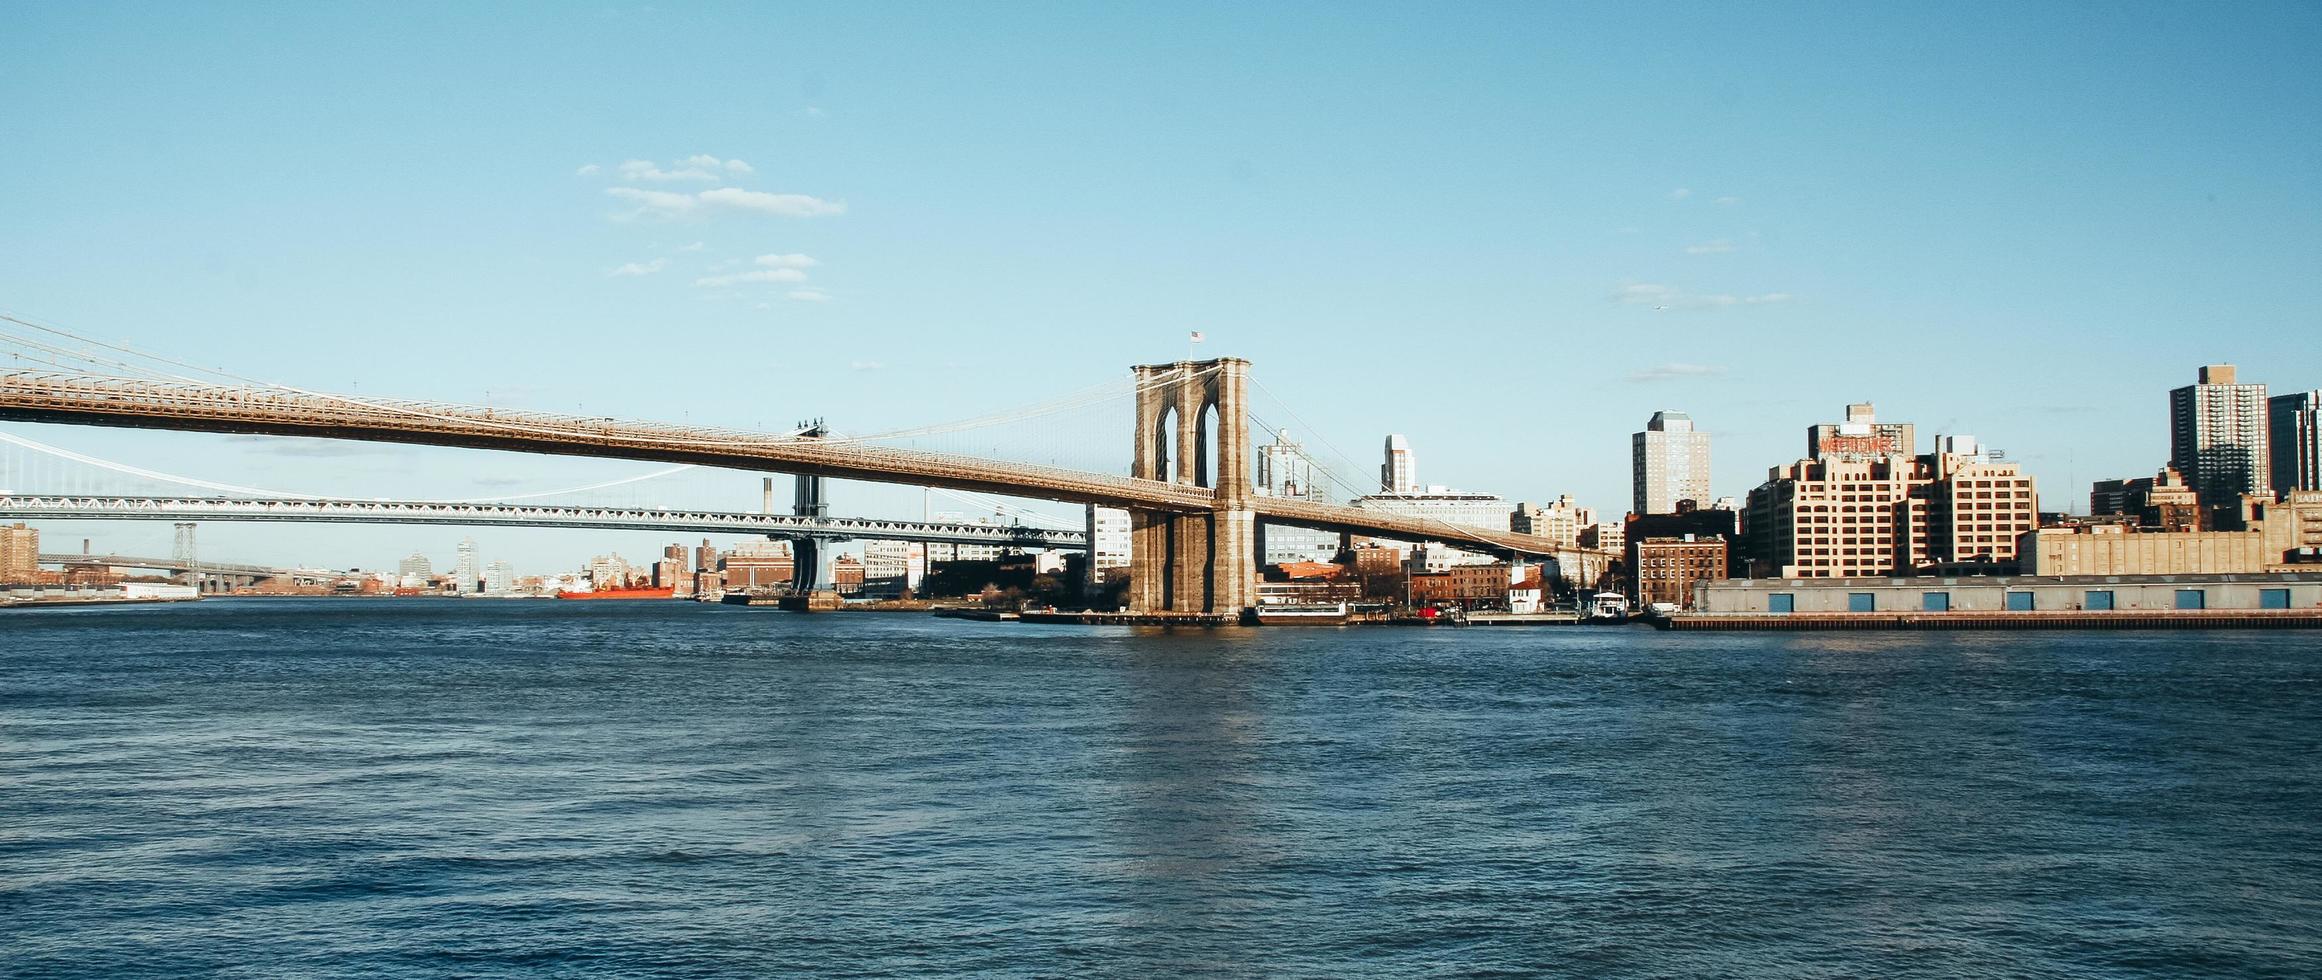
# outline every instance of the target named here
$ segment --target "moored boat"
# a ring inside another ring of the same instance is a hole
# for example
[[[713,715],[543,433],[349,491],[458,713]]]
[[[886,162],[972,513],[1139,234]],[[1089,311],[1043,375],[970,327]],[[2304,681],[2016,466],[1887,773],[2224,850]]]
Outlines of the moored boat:
[[[674,596],[674,586],[664,588],[631,588],[609,589],[581,592],[560,590],[555,593],[556,599],[591,600],[618,600],[669,599]]]
[[[1624,624],[1629,621],[1631,613],[1629,601],[1625,595],[1615,592],[1602,592],[1594,594],[1585,608],[1584,622],[1595,624]]]

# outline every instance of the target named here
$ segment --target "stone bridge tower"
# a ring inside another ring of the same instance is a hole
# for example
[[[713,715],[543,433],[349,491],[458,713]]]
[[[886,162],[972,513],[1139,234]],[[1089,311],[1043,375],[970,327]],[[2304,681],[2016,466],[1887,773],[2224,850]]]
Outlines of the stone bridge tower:
[[[1237,615],[1256,603],[1256,519],[1249,502],[1252,491],[1247,393],[1249,362],[1238,357],[1134,367],[1137,392],[1132,477],[1211,488],[1216,494],[1216,507],[1208,514],[1131,510],[1131,608],[1132,612]]]

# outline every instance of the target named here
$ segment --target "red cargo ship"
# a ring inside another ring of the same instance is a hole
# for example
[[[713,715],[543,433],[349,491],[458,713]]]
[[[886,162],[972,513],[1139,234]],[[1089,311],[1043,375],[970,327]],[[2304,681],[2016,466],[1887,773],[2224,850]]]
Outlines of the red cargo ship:
[[[674,587],[666,588],[626,588],[579,592],[560,590],[554,594],[556,599],[597,600],[622,600],[667,599],[673,598]]]

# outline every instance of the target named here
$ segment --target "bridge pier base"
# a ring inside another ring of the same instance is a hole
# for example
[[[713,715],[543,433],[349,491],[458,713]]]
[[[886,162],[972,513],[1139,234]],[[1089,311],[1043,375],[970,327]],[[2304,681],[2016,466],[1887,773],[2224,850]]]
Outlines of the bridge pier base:
[[[1132,545],[1128,603],[1132,612],[1236,615],[1256,604],[1256,519],[1253,511],[1240,510],[1205,514],[1175,514],[1131,511]]]
[[[803,593],[832,590],[835,585],[834,561],[837,551],[836,542],[809,537],[792,540],[793,568],[792,591]]]

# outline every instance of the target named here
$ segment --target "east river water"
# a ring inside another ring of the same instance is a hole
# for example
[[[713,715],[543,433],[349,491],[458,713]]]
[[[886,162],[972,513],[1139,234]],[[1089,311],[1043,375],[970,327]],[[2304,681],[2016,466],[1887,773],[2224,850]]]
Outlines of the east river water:
[[[2303,633],[1665,634],[1643,629],[1270,629],[1166,634],[653,603],[215,600],[181,606],[0,612],[0,976],[1087,975],[2054,976],[2322,976],[2322,645]]]

